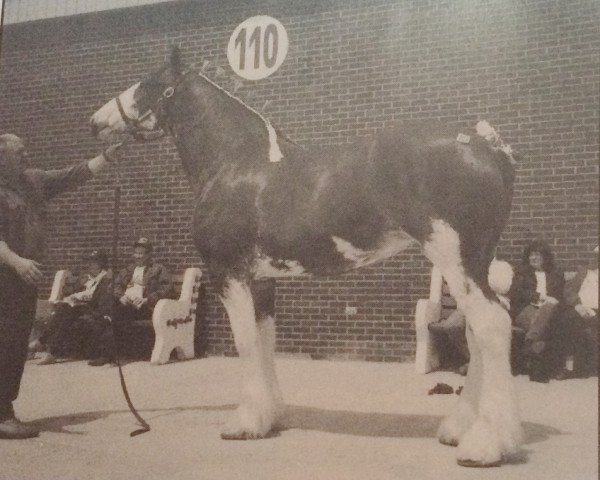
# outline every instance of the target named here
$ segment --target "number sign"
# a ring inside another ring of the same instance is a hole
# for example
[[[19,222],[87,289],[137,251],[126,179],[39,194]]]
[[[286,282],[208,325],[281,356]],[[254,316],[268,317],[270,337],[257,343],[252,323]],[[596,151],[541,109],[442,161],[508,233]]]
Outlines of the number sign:
[[[248,80],[257,80],[265,78],[274,73],[282,64],[287,54],[288,46],[288,39],[286,30],[279,21],[269,16],[261,15],[248,18],[236,27],[230,38],[227,50],[227,56],[231,67],[236,74]]]

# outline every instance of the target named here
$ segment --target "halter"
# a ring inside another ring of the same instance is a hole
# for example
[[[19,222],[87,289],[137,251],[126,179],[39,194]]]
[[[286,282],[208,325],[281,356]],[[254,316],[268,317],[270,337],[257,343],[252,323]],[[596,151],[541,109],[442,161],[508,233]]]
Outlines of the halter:
[[[167,135],[167,133],[161,121],[161,107],[163,102],[168,100],[175,94],[175,89],[182,83],[189,72],[189,71],[182,74],[175,85],[166,87],[153,106],[149,107],[147,111],[137,118],[133,118],[127,115],[124,109],[119,94],[115,99],[118,111],[122,119],[129,128],[128,131],[137,141],[147,141],[157,139]],[[159,130],[150,129],[141,124],[151,113],[157,116],[157,123]],[[154,133],[158,134],[157,136],[147,135]]]

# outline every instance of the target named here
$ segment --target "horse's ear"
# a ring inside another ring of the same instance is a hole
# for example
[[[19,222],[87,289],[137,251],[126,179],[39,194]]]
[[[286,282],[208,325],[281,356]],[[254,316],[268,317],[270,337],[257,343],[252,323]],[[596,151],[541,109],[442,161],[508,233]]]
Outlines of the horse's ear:
[[[177,73],[183,73],[183,62],[181,56],[181,51],[179,46],[175,45],[171,47],[170,59],[170,63],[173,69]]]

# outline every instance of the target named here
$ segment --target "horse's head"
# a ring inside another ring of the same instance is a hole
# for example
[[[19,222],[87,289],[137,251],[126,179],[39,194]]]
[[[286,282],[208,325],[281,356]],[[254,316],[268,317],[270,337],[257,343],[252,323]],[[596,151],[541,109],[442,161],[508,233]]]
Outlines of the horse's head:
[[[131,134],[135,137],[142,136],[144,132],[156,132],[161,130],[162,103],[170,98],[183,75],[181,57],[179,48],[173,47],[169,58],[164,65],[108,102],[92,115],[90,122],[93,135],[104,140],[116,133],[126,133]]]

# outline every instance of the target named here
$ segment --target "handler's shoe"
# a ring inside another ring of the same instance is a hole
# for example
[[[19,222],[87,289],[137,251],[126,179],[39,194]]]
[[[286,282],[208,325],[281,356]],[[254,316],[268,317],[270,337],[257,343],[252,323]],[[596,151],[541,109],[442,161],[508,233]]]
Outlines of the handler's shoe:
[[[49,365],[57,363],[57,358],[50,353],[48,352],[44,354],[43,353],[42,359],[36,364],[39,365]]]
[[[43,351],[44,348],[42,343],[41,343],[39,339],[38,339],[31,341],[28,346],[29,353],[30,352],[39,352]]]
[[[22,439],[33,438],[39,436],[39,430],[23,423],[13,416],[7,419],[0,421],[0,439]]]
[[[98,358],[96,358],[88,361],[88,365],[91,366],[102,366],[106,364],[110,364],[112,361],[110,358],[102,357]]]
[[[570,379],[578,378],[578,375],[572,370],[566,369],[568,368],[563,368],[557,375],[556,373],[555,379],[560,381]]]

